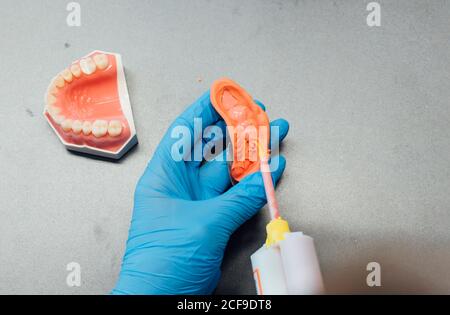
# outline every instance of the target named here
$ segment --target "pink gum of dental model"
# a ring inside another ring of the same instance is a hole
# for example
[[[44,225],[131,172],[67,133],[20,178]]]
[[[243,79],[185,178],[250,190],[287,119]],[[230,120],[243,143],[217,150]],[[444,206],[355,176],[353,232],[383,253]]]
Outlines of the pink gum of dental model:
[[[119,54],[95,51],[85,57],[74,62],[53,79],[47,91],[45,99],[46,105],[44,113],[47,120],[65,146],[70,150],[111,158],[118,159],[137,143],[137,139],[122,62]]]

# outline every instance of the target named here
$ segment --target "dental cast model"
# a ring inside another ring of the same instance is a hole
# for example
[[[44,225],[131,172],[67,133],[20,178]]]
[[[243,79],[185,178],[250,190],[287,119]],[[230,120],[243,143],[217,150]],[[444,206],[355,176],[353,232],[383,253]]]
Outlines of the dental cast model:
[[[50,84],[45,97],[46,106],[44,112],[45,117],[67,149],[114,159],[118,159],[137,143],[137,139],[122,62],[119,54],[95,51],[87,56],[74,62],[55,77]]]
[[[270,136],[269,121],[266,113],[255,103],[253,99],[245,90],[232,80],[225,78],[214,82],[211,89],[211,101],[214,107],[219,114],[225,121],[230,135],[233,152],[233,161],[231,166],[230,175],[235,181],[239,181],[246,176],[259,170],[260,166],[258,151],[258,145],[266,151],[268,147],[268,141]]]

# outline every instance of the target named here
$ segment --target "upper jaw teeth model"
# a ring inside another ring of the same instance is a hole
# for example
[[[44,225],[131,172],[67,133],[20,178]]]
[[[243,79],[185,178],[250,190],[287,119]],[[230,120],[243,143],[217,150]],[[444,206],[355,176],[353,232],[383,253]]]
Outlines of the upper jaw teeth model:
[[[119,159],[132,147],[138,142],[121,58],[120,54],[95,51],[90,54],[74,62],[55,77],[51,82],[45,96],[45,104],[44,116],[67,149],[109,158]]]

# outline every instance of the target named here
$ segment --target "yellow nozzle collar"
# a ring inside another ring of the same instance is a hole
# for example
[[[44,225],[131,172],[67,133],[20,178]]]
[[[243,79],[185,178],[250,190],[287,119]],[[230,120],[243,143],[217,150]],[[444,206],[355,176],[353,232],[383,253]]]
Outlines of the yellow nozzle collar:
[[[284,239],[284,234],[290,232],[288,222],[279,217],[279,218],[271,220],[267,225],[266,228],[267,233],[266,246],[270,246]]]

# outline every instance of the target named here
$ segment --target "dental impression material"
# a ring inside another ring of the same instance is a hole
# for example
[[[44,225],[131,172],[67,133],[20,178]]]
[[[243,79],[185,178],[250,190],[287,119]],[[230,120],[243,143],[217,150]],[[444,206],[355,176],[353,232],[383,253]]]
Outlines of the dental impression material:
[[[137,139],[121,56],[119,54],[95,51],[90,54],[74,62],[60,73],[51,81],[46,94],[44,115],[48,122],[67,149],[114,159],[119,159],[132,147],[137,143]]]
[[[259,170],[260,163],[257,151],[257,143],[264,144],[264,148],[268,148],[268,141],[270,137],[269,121],[266,113],[256,104],[251,96],[241,87],[235,82],[229,79],[225,78],[214,82],[211,88],[211,101],[214,107],[221,117],[225,120],[231,140],[233,155],[233,159],[230,172],[231,177],[235,181],[239,181],[246,176]]]

